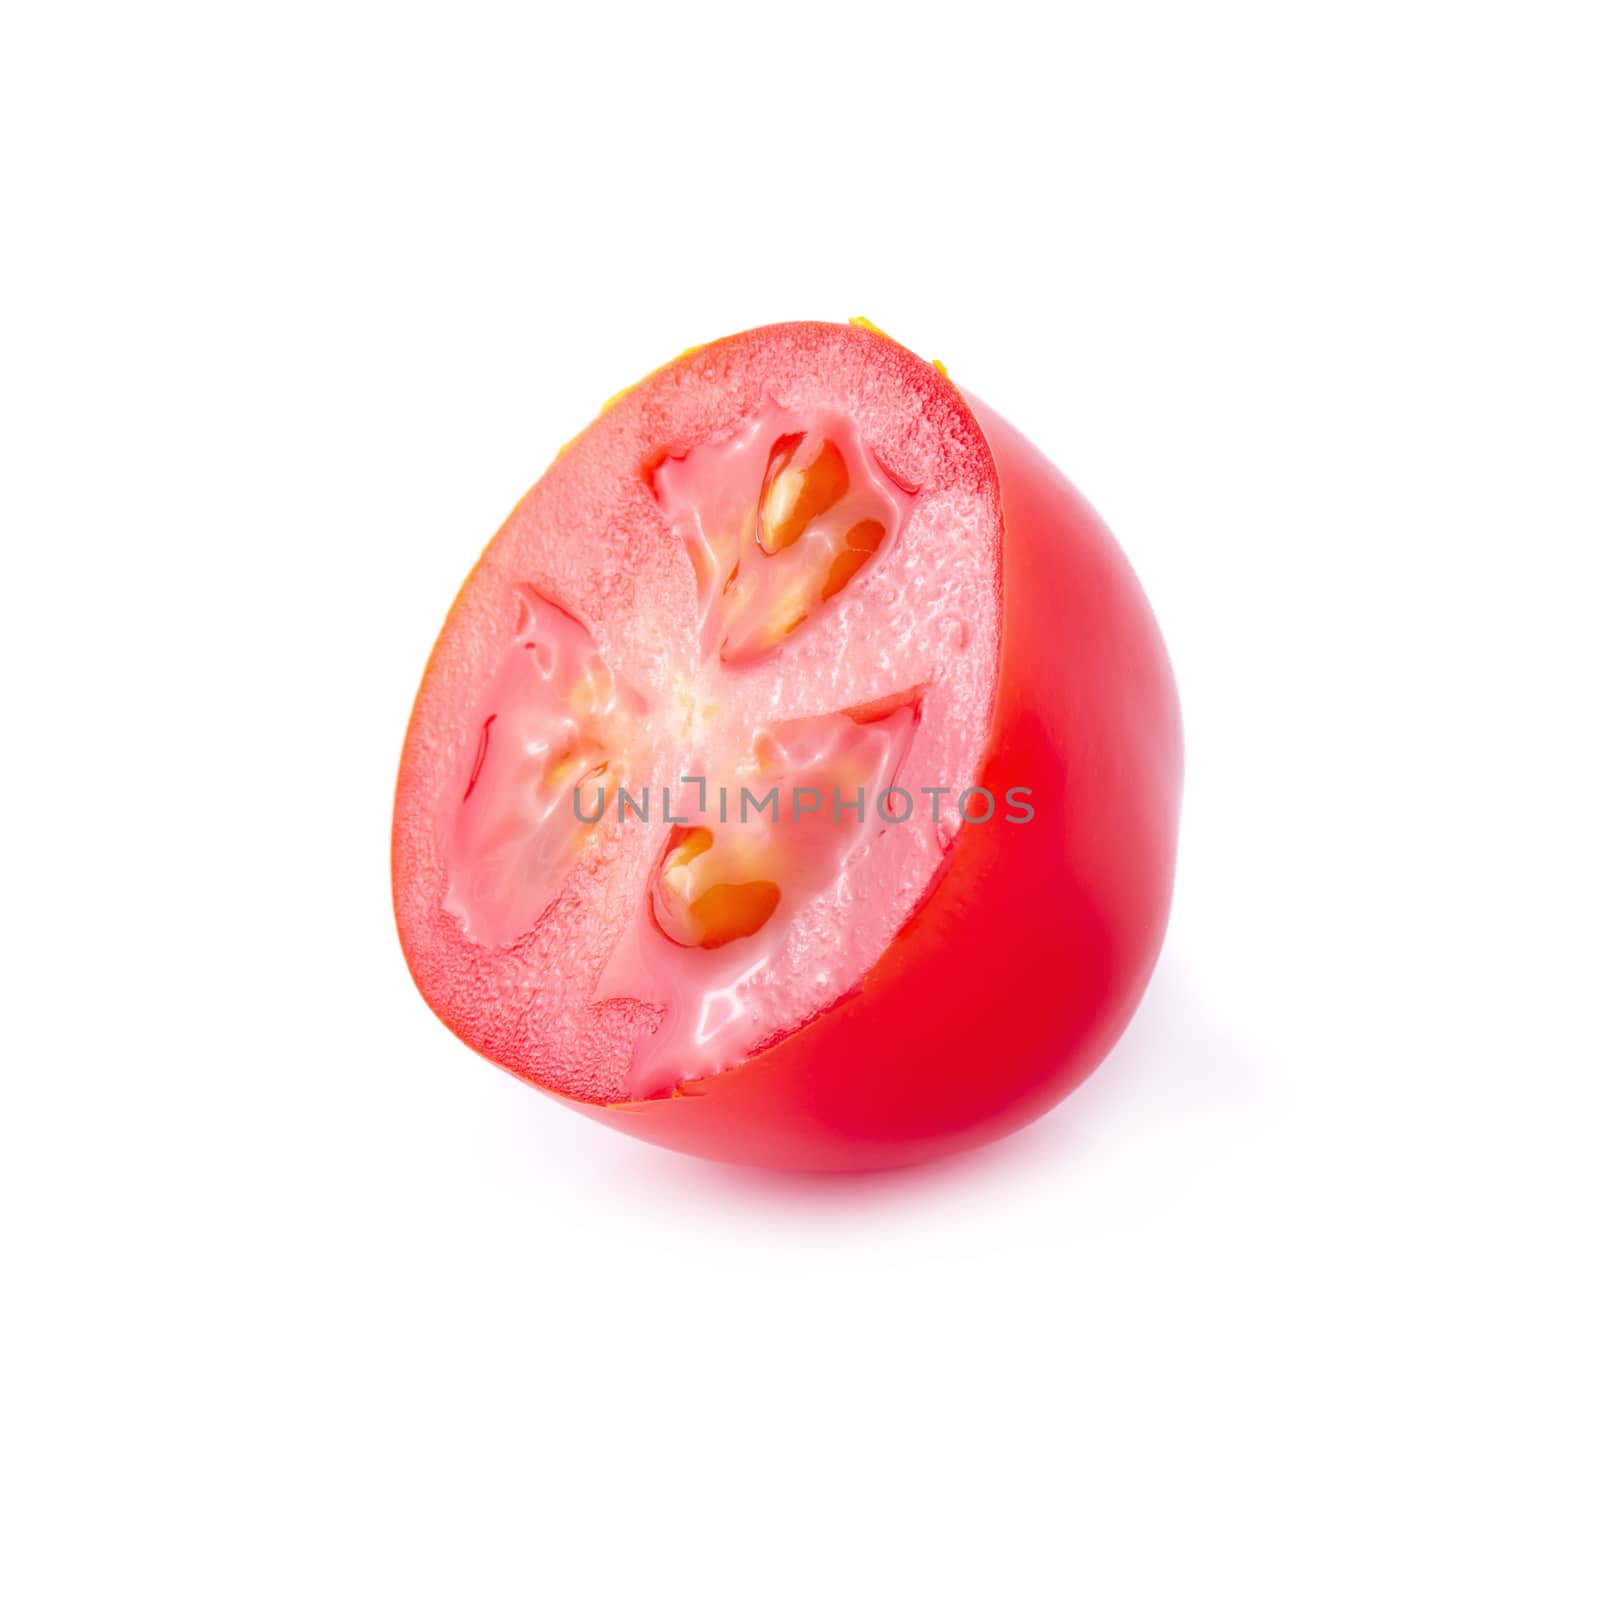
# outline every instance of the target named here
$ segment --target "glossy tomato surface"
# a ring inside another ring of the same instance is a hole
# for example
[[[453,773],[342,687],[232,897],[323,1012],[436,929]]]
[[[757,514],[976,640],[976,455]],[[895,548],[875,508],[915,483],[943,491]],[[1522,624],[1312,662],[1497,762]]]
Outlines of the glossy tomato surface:
[[[1132,1015],[1159,952],[1172,892],[1182,772],[1181,728],[1172,674],[1155,621],[1129,565],[1099,519],[1061,474],[1004,420],[872,327],[790,323],[692,351],[627,393],[569,448],[503,529],[456,602],[426,674],[402,757],[393,848],[396,912],[407,960],[427,1001],[473,1048],[588,1115],[652,1142],[719,1160],[816,1171],[879,1168],[926,1160],[1008,1133],[1054,1105],[1102,1059]],[[779,827],[702,813],[574,825],[563,808],[568,770],[599,796],[606,776],[671,775],[698,762],[712,773],[776,773]],[[957,817],[800,818],[798,796],[847,770],[928,794],[930,774],[963,793]],[[1018,801],[979,821],[974,791]]]

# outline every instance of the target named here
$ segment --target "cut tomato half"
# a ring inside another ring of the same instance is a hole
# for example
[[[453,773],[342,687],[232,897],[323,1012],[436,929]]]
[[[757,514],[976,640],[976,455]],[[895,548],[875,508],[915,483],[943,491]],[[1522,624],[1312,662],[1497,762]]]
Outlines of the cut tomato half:
[[[426,1001],[473,1049],[590,1115],[657,1143],[724,1160],[809,1169],[873,1168],[926,1159],[1005,1133],[1050,1107],[1100,1060],[1131,1015],[1158,953],[1171,895],[1181,777],[1181,734],[1173,679],[1152,614],[1125,560],[1094,513],[1030,445],[933,367],[869,326],[798,323],[755,330],[688,353],[620,397],[560,455],[487,549],[448,616],[420,688],[402,756],[393,837],[394,899],[403,950]]]

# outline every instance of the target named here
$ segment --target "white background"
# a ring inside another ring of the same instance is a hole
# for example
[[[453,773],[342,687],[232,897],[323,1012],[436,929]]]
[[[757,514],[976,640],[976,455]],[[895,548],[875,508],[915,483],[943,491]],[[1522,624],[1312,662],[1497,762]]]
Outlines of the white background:
[[[6,835],[0,1572],[11,1595],[1268,1595],[1596,1593],[1595,544],[1600,533],[1596,51],[1585,6],[872,7],[619,8],[14,7],[1,44]],[[388,911],[387,814],[409,701],[447,602],[500,518],[605,397],[688,344],[774,319],[868,315],[1010,416],[1080,483],[1128,548],[1164,623],[1184,698],[1190,758],[1178,900],[1165,957],[1130,1033],[1090,1084],[1030,1131],[941,1168],[845,1182],[762,1178],[651,1150],[572,1116],[476,1059],[429,1016],[405,972]]]

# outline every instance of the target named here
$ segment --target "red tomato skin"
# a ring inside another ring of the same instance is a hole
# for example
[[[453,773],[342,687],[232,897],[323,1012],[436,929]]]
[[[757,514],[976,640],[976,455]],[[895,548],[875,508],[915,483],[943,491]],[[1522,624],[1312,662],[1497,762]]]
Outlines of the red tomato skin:
[[[1102,521],[1062,474],[1015,429],[963,391],[994,455],[1003,514],[1001,660],[987,753],[977,781],[998,797],[994,820],[962,828],[941,878],[860,986],[804,1026],[734,1069],[686,1084],[670,1098],[605,1105],[567,1101],[589,1116],[654,1143],[720,1161],[771,1168],[833,1172],[890,1168],[933,1159],[993,1140],[1039,1117],[1080,1083],[1116,1043],[1147,985],[1166,929],[1174,876],[1183,762],[1181,722],[1172,670],[1155,618],[1132,569]],[[1013,786],[1031,789],[1032,821],[1007,824],[1003,796]]]

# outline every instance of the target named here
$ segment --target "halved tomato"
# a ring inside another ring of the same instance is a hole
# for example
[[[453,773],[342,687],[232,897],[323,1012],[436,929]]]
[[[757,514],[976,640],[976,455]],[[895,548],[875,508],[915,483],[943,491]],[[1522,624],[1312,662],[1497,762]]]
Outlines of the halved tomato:
[[[1021,436],[946,377],[871,326],[801,323],[762,328],[689,352],[621,396],[562,453],[491,543],[453,605],[425,673],[402,754],[393,835],[394,903],[404,952],[423,997],[460,1038],[501,1066],[594,1117],[656,1143],[727,1161],[808,1169],[880,1168],[934,1157],[1003,1134],[1045,1111],[1087,1074],[1120,1034],[1147,982],[1167,923],[1183,761],[1175,686],[1155,621],[1128,564],[1091,508]]]

